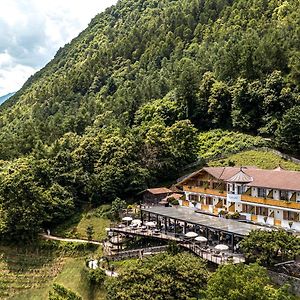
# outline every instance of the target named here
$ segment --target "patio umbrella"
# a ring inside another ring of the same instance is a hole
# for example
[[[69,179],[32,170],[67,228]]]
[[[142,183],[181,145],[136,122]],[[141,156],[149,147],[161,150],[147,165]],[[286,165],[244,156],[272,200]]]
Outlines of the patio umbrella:
[[[195,241],[202,242],[207,242],[207,238],[203,236],[199,236],[195,238]]]
[[[149,227],[155,227],[156,225],[154,222],[150,221],[148,223],[147,221],[145,225]]]
[[[194,238],[198,236],[198,234],[194,232],[187,232],[185,235],[185,237],[192,238]]]
[[[133,221],[132,219],[132,224],[134,224],[141,225],[142,223],[143,222],[139,219],[134,219]]]
[[[124,242],[124,238],[122,237],[114,236],[110,238],[110,242],[113,244],[120,244]]]
[[[229,247],[227,245],[223,244],[217,244],[219,245],[215,246],[215,249],[221,251],[225,251],[229,250]]]
[[[123,217],[122,220],[122,221],[126,221],[128,227],[128,222],[132,221],[132,217],[126,216],[127,217]]]

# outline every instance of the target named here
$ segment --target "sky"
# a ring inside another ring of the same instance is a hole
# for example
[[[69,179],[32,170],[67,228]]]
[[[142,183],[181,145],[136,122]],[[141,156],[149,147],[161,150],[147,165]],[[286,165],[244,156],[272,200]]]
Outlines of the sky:
[[[0,0],[0,96],[16,91],[22,87],[26,80],[38,70],[47,64],[54,56],[58,49],[70,41],[86,28],[92,18],[101,11],[117,2],[117,0]]]

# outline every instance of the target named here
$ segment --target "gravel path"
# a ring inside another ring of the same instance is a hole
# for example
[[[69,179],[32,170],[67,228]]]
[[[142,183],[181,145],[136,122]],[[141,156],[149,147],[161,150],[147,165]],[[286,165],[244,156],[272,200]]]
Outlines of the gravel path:
[[[101,245],[102,244],[101,242],[85,240],[86,239],[79,239],[67,238],[57,237],[52,235],[42,234],[41,236],[46,239],[51,240],[63,241],[67,242],[84,243],[88,243],[97,245]]]

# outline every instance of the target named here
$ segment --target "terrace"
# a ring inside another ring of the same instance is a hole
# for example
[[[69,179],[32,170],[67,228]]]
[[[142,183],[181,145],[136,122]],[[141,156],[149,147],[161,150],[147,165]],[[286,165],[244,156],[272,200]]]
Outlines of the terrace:
[[[261,226],[239,222],[198,213],[190,209],[182,207],[164,207],[156,206],[141,209],[141,222],[140,226],[119,225],[108,229],[111,235],[121,236],[142,237],[152,238],[164,241],[174,241],[182,247],[194,253],[198,256],[216,264],[224,264],[229,262],[236,263],[244,262],[245,260],[242,254],[239,254],[238,243],[253,230],[257,229],[266,230],[272,229]],[[188,233],[194,233],[195,237],[198,236],[207,241],[204,243],[198,242],[196,238],[187,237]],[[216,250],[216,246],[221,244],[228,250],[224,251],[220,251]],[[119,247],[116,247],[115,251],[120,251]]]

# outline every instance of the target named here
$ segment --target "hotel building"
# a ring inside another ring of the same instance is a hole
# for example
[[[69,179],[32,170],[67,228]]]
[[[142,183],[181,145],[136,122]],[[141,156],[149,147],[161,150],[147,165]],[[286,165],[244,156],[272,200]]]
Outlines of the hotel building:
[[[182,187],[185,194],[184,199],[179,201],[181,205],[208,212],[217,215],[223,212],[233,213],[238,212],[244,219],[259,223],[272,225],[300,231],[300,172],[284,170],[280,167],[273,170],[267,170],[250,167],[245,168],[229,167],[206,167],[193,173],[177,184]]]

